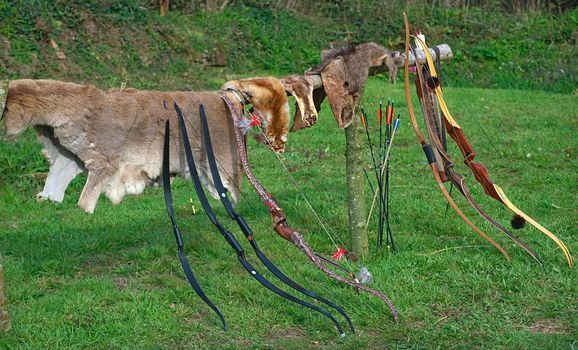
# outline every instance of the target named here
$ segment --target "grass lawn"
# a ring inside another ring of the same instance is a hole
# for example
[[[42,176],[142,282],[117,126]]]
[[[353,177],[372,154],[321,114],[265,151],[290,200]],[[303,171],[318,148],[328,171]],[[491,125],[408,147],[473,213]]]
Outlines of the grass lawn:
[[[402,119],[392,154],[392,226],[400,252],[375,251],[375,222],[371,234],[371,255],[362,262],[375,276],[372,286],[390,295],[400,314],[400,323],[395,325],[385,303],[329,279],[313,267],[302,253],[272,232],[267,212],[247,182],[238,210],[252,226],[260,246],[289,277],[345,308],[358,331],[341,339],[327,318],[289,302],[266,290],[249,276],[204,214],[191,215],[189,197],[199,212],[201,208],[190,181],[178,180],[172,185],[177,215],[192,268],[205,292],[224,314],[230,329],[224,333],[216,316],[188,286],[178,261],[172,230],[164,205],[162,188],[149,188],[140,197],[128,197],[114,208],[103,195],[93,215],[85,214],[75,206],[86,177],[75,178],[62,204],[35,201],[35,194],[42,189],[47,168],[31,131],[12,143],[0,142],[0,251],[4,257],[7,289],[13,326],[12,332],[0,335],[0,347],[41,349],[182,348],[498,348],[513,349],[544,348],[571,349],[577,345],[577,269],[569,269],[556,244],[530,226],[516,232],[542,256],[546,265],[543,269],[508,239],[483,221],[454,190],[454,196],[469,217],[508,250],[513,259],[510,264],[451,211],[445,212],[446,204],[434,181],[408,119],[402,83],[394,86],[372,77],[366,89],[364,108],[374,112],[380,98],[394,97]],[[578,154],[578,97],[530,91],[446,88],[446,100],[494,180],[516,205],[560,237],[576,257],[576,213]],[[338,130],[326,104],[316,127],[289,135],[288,150],[281,158],[337,242],[348,244],[348,227],[345,182],[344,133]],[[251,140],[249,153],[258,178],[283,206],[290,221],[320,253],[331,254],[335,248],[272,153]],[[453,145],[449,152],[455,157],[457,170],[467,177],[472,193],[490,215],[507,225],[511,215],[502,205],[484,195]],[[218,201],[211,201],[219,216],[245,246],[251,262],[261,267],[243,238]]]

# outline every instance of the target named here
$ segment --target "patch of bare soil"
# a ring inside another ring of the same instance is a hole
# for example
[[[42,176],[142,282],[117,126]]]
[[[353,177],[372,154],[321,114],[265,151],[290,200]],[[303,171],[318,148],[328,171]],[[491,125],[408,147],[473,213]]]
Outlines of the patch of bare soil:
[[[432,311],[436,314],[438,318],[434,324],[439,328],[442,324],[447,322],[451,320],[459,320],[462,316],[463,313],[461,309],[449,306],[445,307],[437,303],[431,305]]]
[[[126,289],[128,285],[128,281],[126,278],[120,277],[115,277],[113,280],[114,285],[120,290]]]
[[[289,327],[288,328],[280,329],[276,329],[271,331],[268,336],[268,340],[272,342],[275,342],[279,340],[288,339],[299,339],[305,336],[305,332],[301,329],[297,328]]]
[[[553,319],[537,319],[530,325],[526,327],[530,332],[537,334],[568,334],[569,332],[567,325],[561,320]]]

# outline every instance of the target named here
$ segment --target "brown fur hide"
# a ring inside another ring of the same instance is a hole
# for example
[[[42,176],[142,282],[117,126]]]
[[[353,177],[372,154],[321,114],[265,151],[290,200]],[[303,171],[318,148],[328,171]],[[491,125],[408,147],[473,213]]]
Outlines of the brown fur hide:
[[[362,94],[368,77],[370,68],[382,65],[387,58],[388,50],[373,42],[358,44],[353,44],[343,48],[322,51],[322,63],[307,70],[305,75],[321,75],[323,83],[323,89],[316,89],[313,96],[315,105],[319,107],[326,95],[333,113],[340,128],[345,128],[352,123],[358,101]]]
[[[313,83],[310,79],[310,77],[292,75],[282,79],[281,81],[286,91],[290,93],[295,99],[295,113],[292,126],[290,130],[291,132],[310,127],[316,123],[318,116],[318,110],[317,110],[313,100]]]
[[[285,89],[283,85],[279,79],[272,77],[264,77],[229,81],[223,85],[221,89],[225,91],[234,91],[239,93],[251,103],[254,111],[261,120],[263,124],[263,134],[256,135],[256,140],[266,145],[274,151],[280,153],[284,152],[288,133],[290,119],[288,101]]]
[[[200,121],[198,115],[199,104],[204,104],[209,122],[215,153],[225,185],[231,192],[235,201],[238,197],[242,180],[242,174],[237,152],[234,128],[225,104],[217,92],[159,92],[130,89],[103,91],[91,85],[81,85],[50,80],[13,80],[9,85],[7,102],[3,117],[6,137],[14,137],[33,125],[44,147],[43,151],[50,163],[50,169],[43,191],[36,196],[61,202],[70,182],[79,172],[88,171],[88,177],[78,203],[81,208],[90,213],[95,209],[100,193],[104,192],[113,203],[119,203],[126,194],[141,194],[145,186],[160,178],[161,172],[164,126],[166,119],[171,121],[172,139],[170,169],[172,173],[184,175],[187,169],[178,129],[178,123],[173,106],[173,100],[178,103],[188,120],[190,140],[203,183],[213,196],[217,196],[209,171],[206,153],[202,145]]]

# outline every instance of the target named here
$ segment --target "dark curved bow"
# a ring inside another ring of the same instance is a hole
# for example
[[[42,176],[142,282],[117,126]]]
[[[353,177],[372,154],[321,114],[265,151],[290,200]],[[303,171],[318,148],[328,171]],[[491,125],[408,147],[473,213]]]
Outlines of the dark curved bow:
[[[282,290],[263,277],[247,260],[243,249],[232,233],[225,228],[219,221],[210,204],[203,189],[197,170],[193,156],[183,115],[175,101],[174,106],[177,113],[179,121],[184,149],[190,175],[192,180],[198,197],[209,219],[222,235],[236,253],[239,261],[244,268],[260,283],[268,289],[282,297],[298,304],[316,311],[330,319],[338,330],[341,336],[345,336],[344,332],[339,324],[332,315],[323,309],[295,297]]]
[[[555,242],[563,252],[569,266],[573,266],[573,259],[569,251],[565,245],[560,239],[529,216],[516,207],[508,198],[502,189],[491,180],[487,169],[483,164],[474,160],[476,154],[473,148],[467,139],[461,127],[452,116],[443,97],[443,92],[439,83],[438,75],[433,60],[426,44],[418,38],[417,43],[425,52],[429,77],[427,82],[431,87],[435,94],[439,102],[446,129],[449,134],[457,145],[461,152],[465,163],[472,172],[475,178],[481,185],[487,195],[501,203],[524,220],[528,222]]]
[[[308,245],[301,234],[295,229],[288,224],[287,219],[281,208],[272,197],[259,182],[255,176],[249,163],[245,147],[245,139],[241,129],[241,121],[237,110],[227,96],[223,94],[222,97],[229,109],[234,122],[237,144],[237,148],[243,169],[249,181],[261,199],[268,209],[273,221],[273,227],[276,233],[296,246],[312,261],[314,265],[328,276],[334,279],[374,295],[385,302],[391,311],[396,322],[398,318],[397,312],[390,300],[384,293],[361,284],[355,280],[346,279],[328,268],[325,264]]]
[[[331,302],[304,288],[288,277],[275,266],[264,254],[259,248],[255,239],[251,228],[241,215],[235,211],[232,204],[227,195],[227,190],[224,186],[218,170],[215,156],[213,151],[210,133],[208,126],[207,119],[203,104],[199,106],[204,144],[213,181],[221,202],[229,215],[231,219],[235,220],[254,250],[257,256],[270,271],[283,282],[294,289],[333,308],[345,318],[352,332],[356,332],[349,317],[342,308]]]
[[[187,279],[194,290],[197,294],[218,316],[221,320],[224,330],[227,330],[227,326],[224,317],[217,307],[213,304],[203,291],[196,280],[184,253],[184,248],[182,236],[174,215],[172,192],[170,183],[169,156],[169,139],[170,135],[169,122],[168,119],[165,124],[164,146],[163,153],[163,164],[162,166],[163,172],[162,176],[165,202],[172,225],[178,248],[179,259]]]

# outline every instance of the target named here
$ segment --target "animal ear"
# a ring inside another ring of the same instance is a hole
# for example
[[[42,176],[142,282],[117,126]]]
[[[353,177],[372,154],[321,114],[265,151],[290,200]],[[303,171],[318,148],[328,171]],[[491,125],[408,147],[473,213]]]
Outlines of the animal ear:
[[[379,57],[375,58],[374,57],[371,61],[371,67],[379,66],[383,65],[384,61],[387,57],[389,55],[385,54]]]

